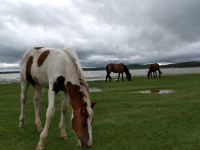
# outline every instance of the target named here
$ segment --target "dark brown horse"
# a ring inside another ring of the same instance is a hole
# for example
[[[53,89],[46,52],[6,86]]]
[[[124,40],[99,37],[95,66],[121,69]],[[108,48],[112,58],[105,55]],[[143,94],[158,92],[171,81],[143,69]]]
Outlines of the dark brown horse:
[[[122,81],[124,81],[123,75],[124,71],[126,75],[128,81],[131,81],[131,74],[128,69],[125,65],[121,63],[122,64],[108,64],[106,67],[107,74],[106,77],[106,81],[107,83],[107,78],[109,78],[110,83],[112,80],[111,76],[110,75],[111,72],[118,73],[119,73],[118,76],[118,80],[119,82],[120,74],[122,74]]]
[[[155,79],[156,77],[157,79],[157,70],[159,73],[159,79],[161,76],[162,71],[161,73],[160,68],[160,67],[159,64],[155,63],[156,64],[151,64],[149,68],[149,70],[147,74],[148,80],[151,75],[151,79],[152,77],[152,73]]]

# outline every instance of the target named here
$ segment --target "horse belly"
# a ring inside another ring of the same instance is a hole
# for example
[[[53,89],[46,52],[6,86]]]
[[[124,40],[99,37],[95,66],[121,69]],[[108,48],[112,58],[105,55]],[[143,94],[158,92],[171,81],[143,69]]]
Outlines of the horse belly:
[[[33,69],[31,71],[33,79],[36,83],[36,85],[45,86],[43,87],[48,87],[49,81],[47,73],[45,70],[42,70],[43,66],[42,68],[37,68],[33,66]]]

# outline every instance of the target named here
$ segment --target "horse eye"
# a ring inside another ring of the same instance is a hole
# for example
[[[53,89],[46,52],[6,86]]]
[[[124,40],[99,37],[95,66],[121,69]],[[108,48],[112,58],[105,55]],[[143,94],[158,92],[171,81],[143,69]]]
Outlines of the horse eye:
[[[88,121],[84,121],[82,124],[83,127],[86,128],[88,127],[87,122]]]

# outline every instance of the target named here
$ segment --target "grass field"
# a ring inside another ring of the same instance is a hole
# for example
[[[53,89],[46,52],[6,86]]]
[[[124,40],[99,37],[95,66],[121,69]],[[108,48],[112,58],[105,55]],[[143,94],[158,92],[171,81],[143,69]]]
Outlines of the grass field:
[[[91,150],[200,150],[200,75],[180,75],[178,76],[167,76],[160,79],[152,79],[148,80],[143,77],[136,77],[130,82],[116,82],[106,83],[103,81],[97,81],[89,82],[90,87],[95,87],[100,88],[104,91],[97,93],[91,93],[91,99],[98,102],[95,108],[95,113],[93,127],[93,139],[94,145]],[[34,124],[33,93],[33,88],[29,89],[28,99],[26,112],[25,125],[25,129],[21,130],[18,127],[18,120],[20,107],[19,98],[20,89],[18,84],[0,84],[0,150],[34,150],[39,139],[39,135],[36,131]],[[77,140],[74,133],[71,128],[71,124],[70,120],[71,114],[71,108],[68,109],[68,113],[66,118],[67,122],[67,130],[69,138],[65,141],[59,139],[59,130],[58,126],[60,117],[60,106],[61,92],[56,101],[56,113],[53,119],[51,126],[47,143],[47,150],[70,150],[83,149],[77,146]],[[172,94],[165,94],[161,95],[155,94],[144,94],[138,93],[135,91],[146,90],[150,90],[151,89],[169,89],[177,91]],[[47,91],[44,92],[41,102],[41,113],[42,123],[44,126],[45,118],[45,114],[47,106]]]

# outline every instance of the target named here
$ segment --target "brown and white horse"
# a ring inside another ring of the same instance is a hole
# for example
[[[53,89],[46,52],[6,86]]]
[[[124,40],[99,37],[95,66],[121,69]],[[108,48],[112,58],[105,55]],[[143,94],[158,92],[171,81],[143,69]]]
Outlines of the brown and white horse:
[[[123,75],[124,71],[126,75],[128,81],[131,81],[131,74],[128,69],[127,66],[122,63],[120,64],[111,64],[113,63],[106,65],[106,71],[107,73],[105,82],[106,81],[107,83],[107,78],[109,78],[110,83],[112,80],[111,76],[110,75],[111,72],[118,73],[118,80],[119,82],[120,74],[122,74],[122,81],[124,81]]]
[[[41,150],[45,148],[45,142],[47,138],[49,129],[50,123],[55,112],[55,96],[59,91],[63,91],[63,97],[61,109],[61,116],[59,125],[60,131],[60,137],[66,139],[67,135],[65,128],[65,115],[67,108],[68,102],[67,95],[69,95],[71,105],[73,110],[72,117],[72,126],[77,136],[82,147],[88,147],[92,146],[92,132],[93,108],[95,104],[90,102],[89,92],[87,83],[84,77],[83,71],[80,64],[77,56],[75,52],[71,50],[67,49],[60,49],[50,48],[36,47],[31,49],[25,53],[22,59],[20,67],[21,71],[20,73],[21,85],[21,113],[19,119],[19,127],[22,128],[24,127],[24,108],[26,103],[27,97],[27,89],[30,84],[34,85],[35,91],[34,101],[35,111],[35,124],[38,132],[41,132],[40,139],[36,148],[37,150]],[[42,128],[40,117],[40,110],[39,105],[43,86],[44,87],[48,87],[48,106],[46,114],[46,122],[43,130]]]
[[[149,80],[150,75],[152,79],[152,73],[155,79],[156,77],[157,79],[157,70],[159,73],[159,79],[161,77],[162,71],[161,73],[160,68],[159,64],[155,63],[156,64],[150,64],[148,74],[147,72],[147,77]]]

